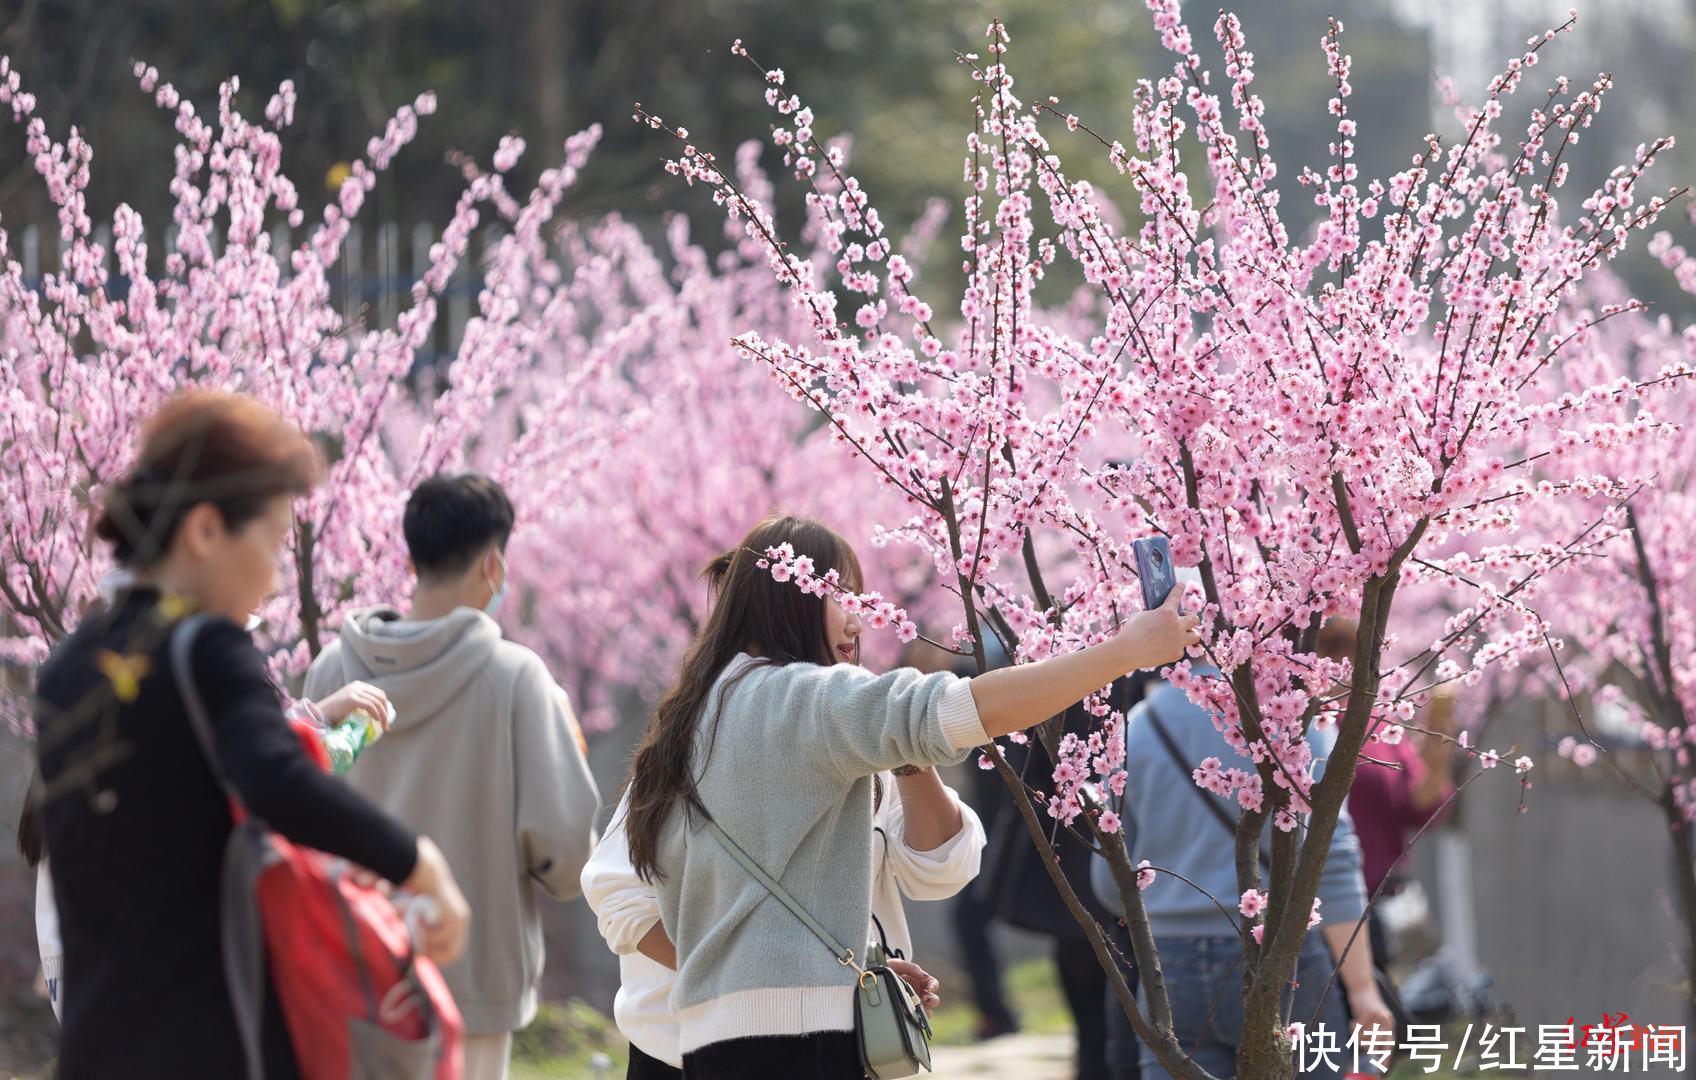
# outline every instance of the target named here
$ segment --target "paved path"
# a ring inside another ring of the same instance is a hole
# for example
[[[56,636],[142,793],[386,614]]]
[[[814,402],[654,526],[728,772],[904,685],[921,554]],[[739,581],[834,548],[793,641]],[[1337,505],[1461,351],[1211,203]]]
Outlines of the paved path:
[[[970,1046],[937,1047],[933,1049],[933,1072],[928,1080],[1072,1080],[1074,1037],[1068,1033],[1055,1035],[1011,1035]]]

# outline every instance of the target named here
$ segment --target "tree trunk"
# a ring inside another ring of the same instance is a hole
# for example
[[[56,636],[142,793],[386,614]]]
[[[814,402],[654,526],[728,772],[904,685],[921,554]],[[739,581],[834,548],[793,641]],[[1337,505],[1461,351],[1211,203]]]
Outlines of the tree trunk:
[[[567,132],[569,85],[565,68],[568,58],[568,44],[563,2],[545,0],[533,7],[530,48],[536,107],[543,154],[539,160],[550,165],[561,151]]]
[[[1294,1063],[1291,1046],[1281,1030],[1267,1025],[1250,1026],[1245,1024],[1236,1058],[1237,1076],[1241,1080],[1287,1080],[1294,1075]]]
[[[296,561],[301,633],[308,647],[310,656],[315,660],[321,651],[320,636],[321,609],[316,598],[314,569],[315,533],[311,521],[302,520],[296,526]]]
[[[1673,798],[1673,781],[1669,780],[1663,789],[1660,804],[1667,823],[1672,844],[1678,906],[1687,939],[1685,953],[1686,981],[1683,989],[1686,1003],[1688,1030],[1696,1031],[1696,860],[1691,843],[1691,823],[1685,820],[1681,809]]]

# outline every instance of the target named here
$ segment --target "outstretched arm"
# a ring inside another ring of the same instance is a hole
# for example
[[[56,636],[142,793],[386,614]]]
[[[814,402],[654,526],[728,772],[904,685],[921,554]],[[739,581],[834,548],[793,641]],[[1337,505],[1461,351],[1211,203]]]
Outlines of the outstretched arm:
[[[1182,590],[1174,589],[1161,607],[1134,615],[1112,639],[1074,652],[1031,663],[996,669],[971,678],[971,688],[979,718],[986,733],[992,738],[1034,726],[1059,713],[1129,672],[1158,667],[1180,659],[1186,648],[1199,642],[1199,615],[1181,613]]]

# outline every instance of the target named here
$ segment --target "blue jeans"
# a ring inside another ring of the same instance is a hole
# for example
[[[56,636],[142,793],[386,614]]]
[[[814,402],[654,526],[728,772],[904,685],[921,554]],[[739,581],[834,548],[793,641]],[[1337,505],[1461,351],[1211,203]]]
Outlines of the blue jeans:
[[[1193,1059],[1215,1077],[1229,1077],[1235,1075],[1235,1056],[1244,1022],[1240,940],[1234,935],[1186,937],[1156,937],[1155,942],[1172,1010],[1174,1034],[1185,1051],[1194,1050]],[[1284,993],[1286,1019],[1311,1027],[1319,1022],[1336,1035],[1339,1046],[1346,1040],[1347,1015],[1341,983],[1332,983],[1316,1021],[1314,1015],[1335,966],[1319,932],[1309,931],[1298,960],[1296,991]],[[1171,1080],[1147,1045],[1141,1047],[1141,1080]],[[1338,1077],[1340,1072],[1319,1069],[1297,1074],[1301,1077]],[[1139,1003],[1146,1009],[1144,991],[1139,988]],[[1346,1064],[1338,1054],[1336,1064]]]

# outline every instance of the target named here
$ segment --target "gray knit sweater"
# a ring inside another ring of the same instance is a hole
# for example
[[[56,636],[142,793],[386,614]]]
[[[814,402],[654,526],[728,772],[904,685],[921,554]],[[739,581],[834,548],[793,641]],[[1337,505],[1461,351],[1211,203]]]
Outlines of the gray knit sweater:
[[[769,667],[743,654],[726,667],[705,701],[694,756],[699,796],[723,829],[841,943],[863,956],[870,920],[873,773],[904,764],[935,765],[957,762],[971,747],[988,742],[967,681],[944,672],[926,676],[907,668],[877,676],[856,665]],[[682,1054],[727,1039],[853,1029],[853,977],[816,938],[725,851],[696,815],[679,809],[669,819],[661,839],[658,892],[663,923],[676,946],[680,966],[670,1005],[679,1018]],[[716,739],[708,741],[717,714]]]

